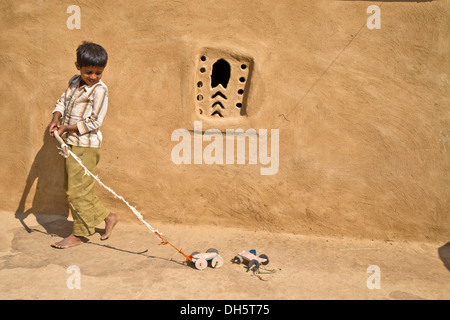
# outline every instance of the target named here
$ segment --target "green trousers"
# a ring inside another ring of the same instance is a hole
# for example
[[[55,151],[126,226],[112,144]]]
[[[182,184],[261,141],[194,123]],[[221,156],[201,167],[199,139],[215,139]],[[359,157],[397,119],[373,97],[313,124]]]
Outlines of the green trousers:
[[[101,223],[110,213],[101,203],[98,198],[94,193],[95,180],[90,175],[85,175],[85,171],[72,156],[65,159],[65,172],[64,187],[66,191],[67,201],[71,210],[73,219],[73,234],[76,236],[89,236],[95,233],[95,227]],[[96,167],[100,158],[100,148],[80,147],[69,145],[69,149],[80,158],[82,162],[91,173],[95,175]]]

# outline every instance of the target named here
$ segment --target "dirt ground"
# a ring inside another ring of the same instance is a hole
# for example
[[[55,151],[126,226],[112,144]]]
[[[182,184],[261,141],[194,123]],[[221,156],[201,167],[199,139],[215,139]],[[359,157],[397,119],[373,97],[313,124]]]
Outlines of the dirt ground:
[[[138,221],[118,223],[110,240],[100,241],[101,228],[86,244],[65,250],[53,249],[50,244],[71,232],[71,221],[61,217],[49,216],[29,216],[21,222],[13,213],[1,212],[0,235],[0,299],[95,299],[208,300],[213,299],[224,300],[361,299],[401,299],[450,299],[450,243],[399,241],[322,237],[253,231],[215,226],[197,226],[151,223],[170,241],[188,254],[194,251],[204,251],[212,247],[218,249],[225,262],[222,268],[199,270],[184,263],[184,257],[168,245],[159,247],[159,239]],[[260,274],[248,273],[244,265],[233,264],[231,260],[238,252],[252,248],[269,256],[270,263],[260,269]],[[70,265],[80,270],[79,289],[74,286],[75,273]]]

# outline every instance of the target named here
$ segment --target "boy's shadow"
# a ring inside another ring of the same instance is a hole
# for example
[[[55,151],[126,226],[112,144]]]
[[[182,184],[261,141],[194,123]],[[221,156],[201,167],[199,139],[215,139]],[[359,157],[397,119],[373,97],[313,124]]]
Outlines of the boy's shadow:
[[[43,145],[37,153],[31,166],[21,198],[15,213],[15,217],[19,220],[27,232],[31,233],[33,230],[25,223],[25,219],[32,213],[40,225],[44,227],[47,233],[57,235],[63,237],[69,235],[71,232],[72,223],[63,218],[68,218],[69,210],[65,199],[64,182],[64,160],[59,154],[57,147],[59,142],[48,134],[48,128],[46,128],[43,135]],[[32,204],[30,208],[26,209],[28,196],[33,196]],[[36,187],[32,195],[32,188],[36,180]]]
[[[438,249],[438,253],[439,257],[443,263],[446,268],[450,271],[450,242],[447,242],[447,243],[439,248]]]

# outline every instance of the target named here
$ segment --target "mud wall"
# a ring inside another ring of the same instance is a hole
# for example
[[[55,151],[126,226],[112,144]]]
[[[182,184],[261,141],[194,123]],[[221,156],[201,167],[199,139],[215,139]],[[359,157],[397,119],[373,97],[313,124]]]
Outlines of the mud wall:
[[[68,214],[62,189],[63,159],[57,154],[56,143],[46,133],[54,102],[65,89],[69,78],[75,73],[75,49],[84,39],[104,45],[110,57],[103,79],[109,88],[109,110],[102,129],[104,140],[98,174],[103,181],[140,210],[149,222],[196,223],[240,227],[263,230],[379,238],[449,239],[450,136],[449,87],[449,1],[403,2],[331,1],[132,1],[5,1],[0,2],[0,77],[1,209],[15,214],[20,219],[30,214]],[[101,200],[126,220],[137,221],[121,202],[99,189]],[[369,29],[367,7],[378,4],[381,15],[381,29]],[[226,136],[226,131],[239,129],[248,134],[245,154],[239,153],[237,145],[238,136]],[[67,10],[73,4],[80,8],[80,29],[72,28],[76,12]],[[250,148],[252,141],[261,149],[266,139],[268,152],[265,158]],[[279,147],[271,153],[273,170],[264,176],[261,169],[270,167],[266,158],[275,144]],[[216,88],[227,98],[213,97]],[[226,150],[231,138],[237,147]],[[227,62],[213,65],[221,59]]]

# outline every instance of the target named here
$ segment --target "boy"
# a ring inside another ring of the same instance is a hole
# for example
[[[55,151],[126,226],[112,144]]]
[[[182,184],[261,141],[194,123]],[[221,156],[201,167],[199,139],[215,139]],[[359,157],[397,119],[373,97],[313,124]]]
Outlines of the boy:
[[[67,89],[57,101],[53,111],[53,117],[49,127],[50,136],[54,136],[54,131],[58,130],[59,136],[66,134],[65,141],[71,151],[78,156],[89,171],[95,174],[95,168],[99,161],[102,136],[99,129],[103,122],[108,107],[108,87],[100,80],[107,63],[108,56],[104,48],[97,44],[89,42],[83,42],[77,49],[77,60],[74,65],[81,73],[71,78]],[[66,191],[67,200],[73,216],[73,233],[59,242],[52,244],[53,247],[63,249],[78,245],[87,241],[86,237],[95,233],[95,226],[105,220],[105,232],[100,240],[107,240],[120,217],[116,214],[110,213],[100,202],[94,192],[94,178],[84,174],[84,170],[73,157],[68,157],[65,161],[65,172],[64,187]]]

